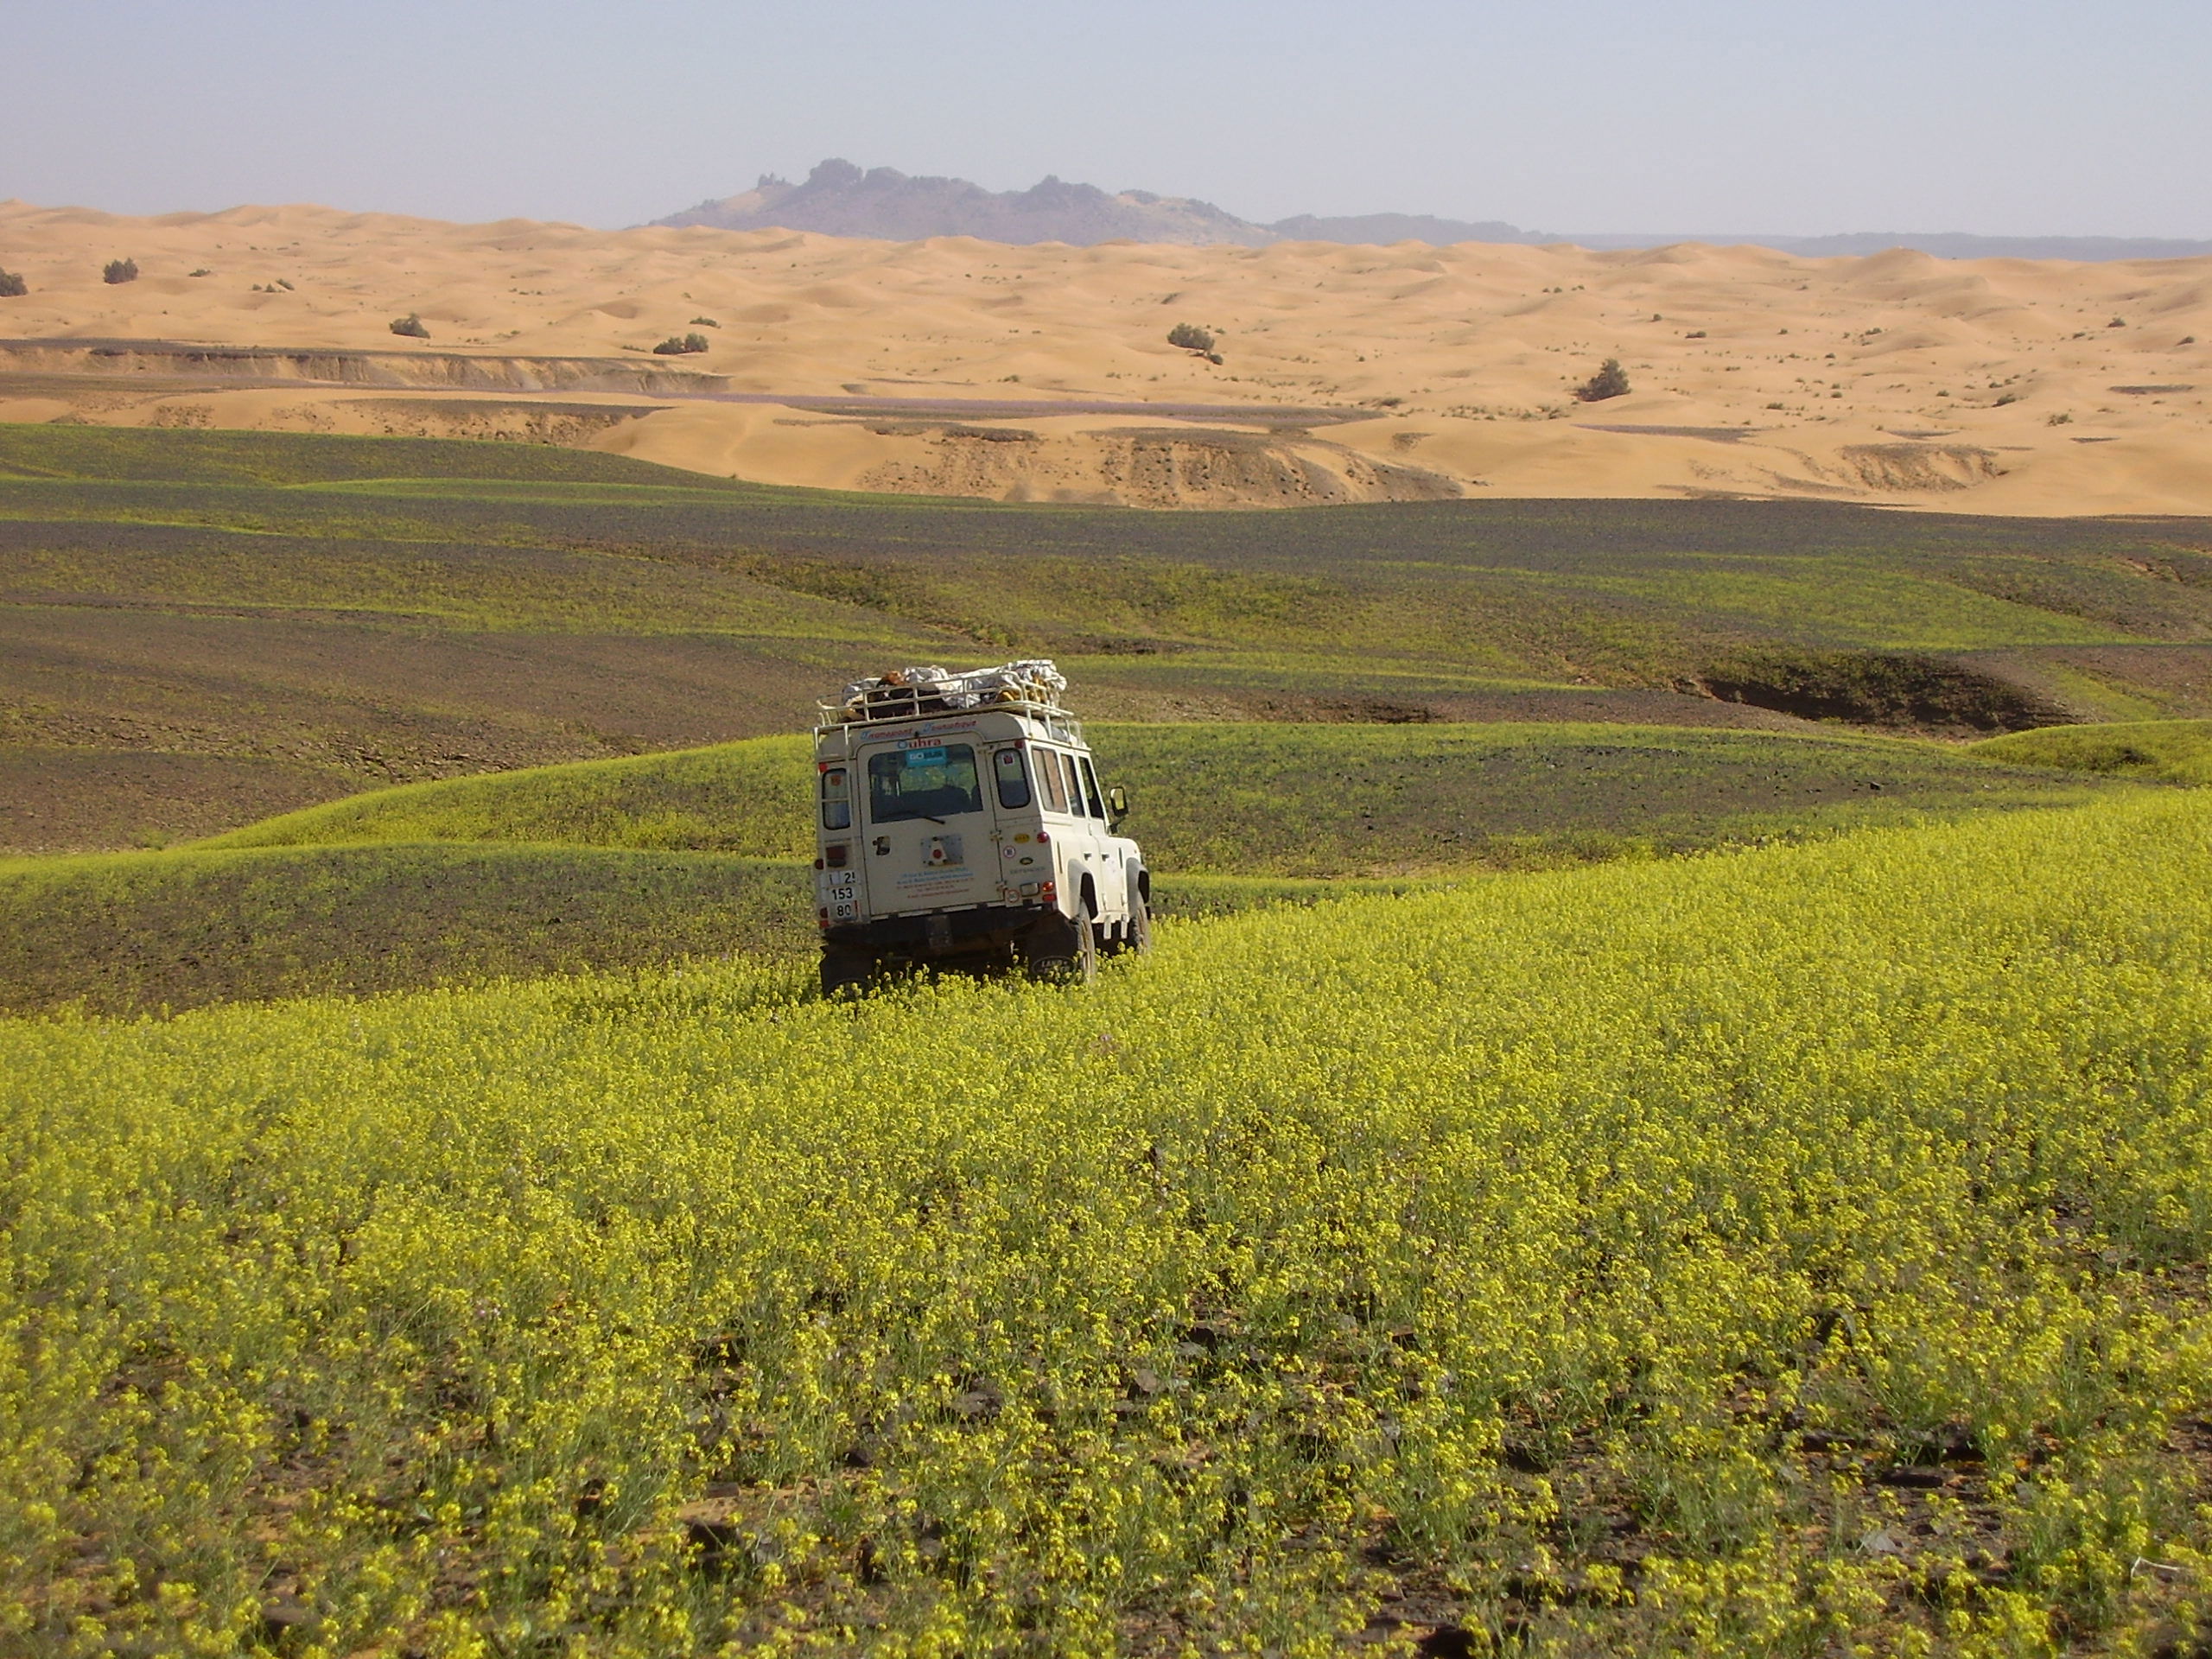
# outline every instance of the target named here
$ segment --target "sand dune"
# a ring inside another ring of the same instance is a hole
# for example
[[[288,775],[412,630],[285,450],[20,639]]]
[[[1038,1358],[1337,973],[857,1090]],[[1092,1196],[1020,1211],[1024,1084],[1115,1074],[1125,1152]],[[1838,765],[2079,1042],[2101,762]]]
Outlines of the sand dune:
[[[1614,253],[1518,245],[1007,246],[954,238],[903,244],[694,228],[610,232],[519,220],[467,226],[296,206],[138,219],[0,202],[0,267],[25,276],[30,293],[0,302],[0,338],[177,342],[296,353],[219,362],[54,350],[0,353],[0,419],[473,434],[595,445],[705,472],[772,482],[1168,506],[1282,504],[1433,496],[1785,495],[2002,513],[2212,512],[2212,259],[2139,263],[1950,262],[1905,251],[1830,260],[1699,245]],[[1624,362],[1632,391],[1587,405],[1571,392],[1608,355]],[[1217,334],[1219,365],[1166,340],[1185,321]],[[1058,405],[1249,405],[1237,417]],[[696,331],[711,342],[703,355],[656,358],[655,342]],[[134,257],[139,281],[105,285],[102,263]],[[390,321],[418,315],[430,338],[395,338]],[[996,400],[1013,408],[963,412],[944,400]]]

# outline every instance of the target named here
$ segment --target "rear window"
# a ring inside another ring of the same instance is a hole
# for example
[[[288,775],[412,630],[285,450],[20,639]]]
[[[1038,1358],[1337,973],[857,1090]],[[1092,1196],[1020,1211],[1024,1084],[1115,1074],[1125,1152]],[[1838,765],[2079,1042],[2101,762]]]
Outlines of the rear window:
[[[920,818],[944,819],[983,810],[973,746],[955,744],[877,753],[868,759],[870,822],[880,823]]]
[[[1031,789],[1023,753],[1020,748],[1007,747],[995,751],[993,763],[998,801],[1001,808],[1011,810],[1027,807],[1031,800]]]
[[[820,782],[822,823],[824,829],[840,830],[849,828],[851,821],[850,815],[849,774],[843,766],[831,766],[822,770]]]

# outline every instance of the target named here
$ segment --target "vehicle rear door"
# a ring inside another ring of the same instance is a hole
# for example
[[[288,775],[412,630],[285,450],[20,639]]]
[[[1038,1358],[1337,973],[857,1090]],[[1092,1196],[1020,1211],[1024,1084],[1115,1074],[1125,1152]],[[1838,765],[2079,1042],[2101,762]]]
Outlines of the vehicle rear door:
[[[958,907],[994,901],[999,887],[984,768],[988,763],[973,732],[940,736],[923,734],[862,747],[854,784],[860,800],[860,858],[868,914],[881,915]]]

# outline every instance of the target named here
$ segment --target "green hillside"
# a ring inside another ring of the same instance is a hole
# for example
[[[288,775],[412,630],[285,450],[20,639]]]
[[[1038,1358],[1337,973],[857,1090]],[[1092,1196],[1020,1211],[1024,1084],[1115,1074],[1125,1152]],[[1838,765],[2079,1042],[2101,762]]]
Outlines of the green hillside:
[[[2170,721],[2126,722],[2087,727],[2060,727],[1985,741],[1974,746],[1974,753],[2011,766],[2072,770],[2105,776],[2133,778],[2191,785],[2212,784],[2212,721]]]
[[[768,735],[721,746],[378,790],[276,818],[175,852],[22,860],[0,869],[0,1007],[25,1011],[72,1003],[111,1014],[334,991],[361,993],[744,953],[798,963],[815,951],[804,861],[813,855],[807,738]],[[1099,726],[1091,732],[1106,773],[1134,791],[1128,831],[1145,844],[1160,913],[1173,918],[1354,893],[1395,882],[1821,836],[1853,827],[2084,801],[2125,782],[1986,761],[1933,744],[1867,736],[1581,726]]]
[[[399,845],[85,855],[0,865],[0,1012],[26,1012],[74,1004],[94,1012],[123,1014],[318,994],[366,995],[501,976],[528,977],[741,953],[810,966],[816,944],[806,882],[798,866],[722,855],[548,847]]]
[[[618,760],[534,768],[374,791],[251,824],[208,841],[215,847],[271,847],[399,842],[502,842],[719,852],[790,860],[813,856],[811,739],[788,735]]]
[[[65,1004],[119,1013],[328,992],[365,994],[509,976],[641,966],[737,952],[794,962],[810,957],[810,762],[806,738],[776,736],[699,749],[398,786],[282,816],[191,848],[154,853],[18,860],[0,868],[0,1009],[29,1011]],[[1129,786],[1161,913],[1174,918],[1354,893],[1369,885],[1818,836],[1853,827],[2083,801],[2126,782],[1988,761],[1931,743],[1862,736],[1535,724],[1362,726],[1096,724],[1090,731],[1108,776]]]
[[[0,800],[37,793],[66,759],[71,787],[50,810],[0,820],[22,850],[93,849],[204,830],[217,801],[237,800],[236,823],[316,794],[802,730],[817,696],[856,674],[908,661],[970,664],[1020,651],[1058,657],[1093,716],[1141,720],[1577,720],[1779,727],[1796,715],[1969,737],[2052,721],[2212,715],[2212,525],[2198,520],[1978,520],[1794,502],[1471,501],[1191,514],[844,495],[722,483],[617,458],[535,446],[21,425],[0,429]],[[205,773],[189,799],[146,789],[136,756],[187,756]]]
[[[1833,832],[1853,824],[2080,799],[2094,781],[1967,755],[1933,744],[1842,733],[1810,734],[1548,723],[1375,725],[1090,723],[1087,729],[1105,775],[1129,788],[1135,809],[1127,825],[1161,871],[1324,877],[1558,862]],[[513,841],[727,852],[762,858],[811,856],[810,750],[804,737],[779,737],[683,752],[418,785],[355,797],[248,826],[209,844],[238,847],[399,841]]]
[[[739,958],[776,969],[795,987],[813,983],[817,950],[809,872],[804,863],[719,854],[518,844],[385,843],[63,856],[0,864],[0,1015],[71,1010],[103,1016],[160,1014],[223,1003],[333,995],[365,996],[435,987]],[[1180,872],[1162,878],[1154,893],[1159,914],[1176,920],[1406,889],[1408,882],[1220,876]]]
[[[1553,871],[1182,927],[1087,991],[956,982],[842,1005],[796,997],[791,973],[747,963],[384,999],[208,1010],[166,1021],[0,1020],[2,1630],[22,1651],[1043,1654],[1086,1652],[2031,1655],[2193,1652],[2212,1558],[2212,1131],[2202,1065],[2212,1031],[2212,799],[2134,789],[2084,809],[1998,816],[1712,858]]]

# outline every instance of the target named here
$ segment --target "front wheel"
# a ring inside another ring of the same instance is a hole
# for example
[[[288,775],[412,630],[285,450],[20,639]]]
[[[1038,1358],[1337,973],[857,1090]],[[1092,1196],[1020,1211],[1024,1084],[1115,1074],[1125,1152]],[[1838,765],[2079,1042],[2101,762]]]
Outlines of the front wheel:
[[[1133,954],[1143,954],[1151,948],[1152,931],[1148,905],[1141,895],[1132,893],[1130,915],[1125,925],[1123,949]]]
[[[1152,939],[1151,926],[1148,908],[1141,894],[1132,887],[1129,897],[1128,914],[1118,930],[1118,935],[1106,949],[1108,955],[1141,954],[1149,950]]]

